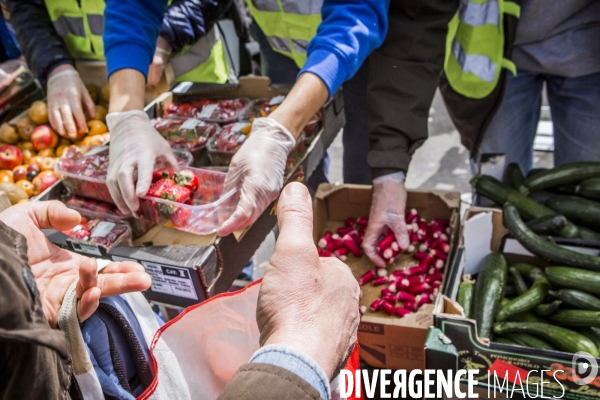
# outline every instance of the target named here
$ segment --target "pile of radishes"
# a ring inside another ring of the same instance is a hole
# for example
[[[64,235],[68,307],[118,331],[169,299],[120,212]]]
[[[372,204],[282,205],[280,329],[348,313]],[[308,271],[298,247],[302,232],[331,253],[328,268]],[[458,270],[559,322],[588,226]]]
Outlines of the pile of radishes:
[[[369,308],[373,311],[383,310],[389,315],[403,317],[416,311],[427,304],[431,304],[435,293],[441,285],[444,269],[450,248],[449,239],[450,230],[448,220],[435,219],[428,223],[425,219],[419,217],[415,209],[411,209],[405,219],[410,241],[408,248],[403,251],[398,244],[392,231],[388,228],[377,246],[378,253],[389,264],[393,264],[396,257],[402,253],[412,254],[419,264],[400,270],[395,270],[390,275],[385,267],[367,271],[358,280],[360,287],[371,282],[375,286],[385,286],[381,291],[381,297],[372,302]],[[359,258],[362,254],[361,245],[368,222],[368,218],[360,217],[355,220],[351,218],[345,219],[345,226],[338,228],[335,233],[327,230],[318,242],[318,251],[321,258],[334,256],[346,262],[348,252]],[[366,306],[360,306],[361,315],[366,311]]]

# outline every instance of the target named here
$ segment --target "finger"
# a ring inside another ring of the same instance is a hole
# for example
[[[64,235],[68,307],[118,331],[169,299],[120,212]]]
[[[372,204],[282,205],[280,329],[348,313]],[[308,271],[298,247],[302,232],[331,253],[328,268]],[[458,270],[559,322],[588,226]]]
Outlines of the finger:
[[[115,273],[113,274],[103,273],[98,276],[98,286],[102,292],[101,297],[108,297],[127,293],[147,290],[152,285],[151,277],[145,272],[130,272],[126,273]]]
[[[54,108],[50,110],[49,115],[49,120],[52,127],[55,131],[62,135],[66,134],[65,133],[64,126],[62,122],[62,118],[61,116],[60,109],[56,108]]]
[[[122,196],[119,181],[121,179],[127,179],[127,176],[131,176],[131,182],[133,179],[133,165],[128,165],[119,167],[110,163],[109,168],[107,179],[107,185],[112,198],[114,202],[122,213],[127,214],[131,213],[131,212]]]
[[[127,261],[121,262],[113,262],[107,265],[106,267],[102,269],[101,273],[104,274],[117,273],[140,272],[144,272],[145,268],[142,265],[135,262]]]
[[[306,186],[300,183],[294,182],[287,185],[283,190],[280,196],[277,207],[277,213],[280,232],[277,243],[294,244],[294,246],[311,244],[314,248],[313,235],[313,220],[312,203],[310,195]]]
[[[76,286],[76,293],[78,298],[82,297],[84,293],[93,287],[97,286],[97,277],[98,273],[97,264],[96,260],[92,258],[86,258],[82,263],[79,268],[79,278],[78,282]]]
[[[150,66],[149,69],[148,77],[148,81],[147,85],[151,86],[153,89],[158,83],[160,78],[160,74],[163,71],[159,72],[159,68],[158,64],[153,62]]]
[[[82,108],[80,103],[81,99],[72,99],[74,100],[72,109],[72,113],[76,127],[77,133],[84,133],[88,131],[85,116]]]
[[[245,174],[243,168],[239,167],[232,158],[232,163],[231,163],[224,182],[224,188],[223,192],[226,193],[235,188],[239,188],[242,185]]]
[[[136,210],[139,206],[139,202],[137,196],[143,196],[147,193],[152,181],[152,178],[154,166],[154,162],[147,159],[141,159],[138,163],[138,174],[137,181],[135,187],[135,193],[130,194],[131,198],[128,197],[128,194],[125,194],[125,200],[128,205],[132,210]]]
[[[385,268],[387,264],[383,258],[378,254],[376,247],[379,238],[384,231],[385,225],[373,220],[371,218],[364,237],[362,246],[365,253],[369,258],[377,267],[381,268]]]
[[[76,126],[74,121],[71,107],[68,105],[64,105],[60,107],[61,116],[63,123],[64,129],[67,135],[71,138],[75,138],[77,135]]]
[[[84,86],[82,95],[83,101],[83,102],[90,117],[90,119],[94,119],[96,118],[95,107],[94,101],[92,99],[87,89]]]
[[[179,169],[179,165],[178,161],[173,152],[173,151],[166,141],[165,142],[165,151],[160,153],[162,154],[158,158],[167,166],[169,166],[178,170]]]
[[[390,222],[390,227],[394,233],[395,238],[397,242],[401,249],[405,250],[409,245],[409,238],[403,211],[397,217],[393,219],[393,222]]]
[[[93,287],[88,290],[82,294],[82,295],[79,299],[77,307],[77,312],[80,324],[87,319],[97,310],[102,292],[99,287]]]
[[[232,233],[237,230],[242,228],[247,225],[250,220],[251,214],[248,210],[248,205],[240,199],[236,208],[234,212],[221,226],[217,231],[218,236],[224,237]]]
[[[60,231],[68,230],[76,226],[81,220],[80,214],[76,211],[68,208],[61,202],[55,200],[49,201],[32,202],[14,206],[29,216],[32,221],[36,224],[39,229],[46,229],[53,228]]]

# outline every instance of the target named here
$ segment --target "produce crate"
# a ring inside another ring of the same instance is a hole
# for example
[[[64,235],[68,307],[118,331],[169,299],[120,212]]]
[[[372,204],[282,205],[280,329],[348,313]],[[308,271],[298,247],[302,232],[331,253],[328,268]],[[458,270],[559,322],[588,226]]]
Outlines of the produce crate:
[[[370,365],[377,368],[406,369],[423,369],[425,365],[423,348],[428,328],[433,324],[432,305],[425,305],[423,309],[402,318],[388,315],[382,312],[373,312],[368,309],[362,317],[358,331],[361,358]],[[333,231],[344,225],[344,220],[349,217],[355,218],[369,215],[372,196],[372,187],[363,185],[339,185],[321,184],[314,200],[314,240],[318,241],[326,230]],[[420,216],[428,220],[437,219],[449,219],[451,231],[450,241],[452,245],[446,266],[453,261],[458,235],[460,200],[460,193],[455,192],[431,190],[408,190],[407,209],[415,208]],[[367,271],[373,268],[373,264],[365,254],[359,258],[349,255],[346,261],[357,279]],[[379,297],[382,287],[375,287],[370,282],[361,287],[363,294],[361,304],[368,307],[372,301]],[[403,254],[396,259],[395,266],[406,266],[416,263],[411,255]]]
[[[133,259],[143,264],[160,260],[157,264],[166,266],[159,278],[167,282],[171,271],[167,266],[179,263],[177,267],[187,269],[195,283],[191,286],[186,283],[185,287],[194,289],[194,295],[184,296],[181,291],[166,289],[162,291],[152,288],[144,294],[149,300],[175,307],[185,307],[227,290],[236,278],[277,222],[276,201],[269,206],[252,226],[225,237],[219,237],[215,234],[198,235],[178,230],[163,224],[154,227],[144,235],[134,241],[134,247],[113,248],[109,254],[113,259]],[[235,98],[246,97],[251,99],[270,98],[279,95],[284,95],[290,90],[289,86],[271,86],[268,77],[241,77],[238,84],[193,84],[189,82],[180,84],[171,92],[164,93],[146,107],[146,111],[151,118],[163,116],[164,107],[172,102],[201,97],[212,98]],[[323,127],[301,157],[297,165],[285,178],[286,183],[294,181],[305,182],[316,168],[345,122],[343,110],[343,97],[340,90],[323,106]],[[59,199],[66,190],[61,182],[46,191],[40,200]],[[187,245],[192,245],[201,255],[196,254],[182,267],[184,257],[190,257]],[[161,274],[161,268],[154,268],[154,279]]]
[[[493,342],[477,337],[475,320],[465,318],[461,308],[455,300],[462,274],[475,274],[479,271],[481,260],[492,251],[501,251],[509,264],[523,262],[542,267],[550,264],[534,256],[526,250],[514,239],[509,236],[502,223],[502,211],[497,209],[473,207],[467,211],[461,229],[461,235],[458,256],[448,272],[446,285],[442,296],[438,297],[433,312],[436,327],[440,331],[432,331],[427,350],[439,345],[438,341],[442,340],[447,345],[452,344],[447,350],[428,351],[427,368],[446,369],[450,368],[472,370],[480,370],[474,377],[479,381],[480,397],[488,397],[488,388],[491,397],[510,398],[517,371],[532,395],[538,391],[543,377],[544,383],[544,396],[568,399],[577,399],[597,397],[599,393],[600,378],[593,379],[589,384],[579,385],[573,382],[572,372],[586,362],[591,363],[590,359],[578,358],[569,352],[543,350]],[[566,239],[562,244],[581,251],[596,254],[600,253],[597,243],[593,243]],[[498,391],[508,371],[509,395],[505,385],[503,395]],[[496,371],[499,381],[495,384],[493,372],[489,371]],[[526,376],[531,371],[531,378],[527,381]],[[553,373],[557,370],[564,370],[556,373],[556,380]],[[520,389],[518,382],[515,388]],[[600,364],[600,359],[594,360]]]

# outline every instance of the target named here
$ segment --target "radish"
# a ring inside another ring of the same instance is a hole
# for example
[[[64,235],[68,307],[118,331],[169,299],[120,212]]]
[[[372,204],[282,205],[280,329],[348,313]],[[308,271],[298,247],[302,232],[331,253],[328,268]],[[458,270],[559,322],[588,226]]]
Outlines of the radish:
[[[371,281],[375,278],[375,274],[373,270],[369,270],[363,274],[358,280],[359,287]]]
[[[410,277],[416,275],[422,274],[426,272],[428,267],[426,266],[421,266],[420,264],[416,266],[412,266],[403,270],[405,275],[405,276]]]
[[[346,235],[350,236],[359,246],[362,244],[362,239],[358,232],[354,230],[351,231],[346,234]]]
[[[394,241],[394,236],[392,235],[388,235],[379,241],[379,242],[376,247],[378,251],[379,250],[384,250],[390,247],[392,242]]]
[[[364,217],[358,217],[356,220],[356,224],[362,226],[366,227],[368,224],[368,218]]]
[[[411,311],[416,311],[417,307],[416,303],[413,301],[404,301],[406,302],[402,302],[402,304],[403,308],[404,308]]]
[[[322,249],[319,248],[318,251],[319,256],[322,257],[331,257],[333,255],[331,251]]]
[[[338,258],[343,261],[347,260],[346,259],[346,255],[348,252],[348,251],[345,247],[341,247],[335,250],[334,250],[333,254]]]
[[[351,252],[354,256],[359,257],[362,255],[362,251],[357,243],[350,234],[346,234],[341,241],[342,245]]]
[[[392,304],[395,304],[397,301],[397,297],[395,294],[391,293],[390,293],[383,296],[383,300]]]
[[[440,273],[434,273],[436,274],[431,274],[426,276],[424,282],[425,280],[425,283],[431,284],[436,281],[440,281],[443,279],[443,275]]]
[[[408,292],[412,294],[420,294],[426,291],[432,287],[429,284],[425,283],[419,283],[412,285],[408,288]]]
[[[387,276],[381,276],[377,278],[373,281],[373,286],[379,286],[388,283],[388,279]]]
[[[397,295],[397,301],[402,301],[400,302],[409,301],[415,301],[415,296],[407,292],[403,291],[399,291]]]
[[[389,288],[385,287],[387,288],[382,289],[381,292],[382,297],[386,296],[387,295],[393,295],[393,294],[389,289]]]
[[[326,248],[329,241],[331,240],[332,236],[332,232],[327,230],[318,242],[318,247],[321,248],[325,249]]]
[[[418,260],[420,260],[430,255],[426,252],[415,252],[413,255],[414,258]]]
[[[402,307],[397,307],[395,310],[395,314],[402,318],[403,317],[407,315],[412,314],[412,311],[406,309]]]
[[[378,269],[377,270],[377,275],[380,277],[387,277],[387,270],[384,268],[380,268]]]
[[[417,210],[413,208],[408,212],[408,213],[405,218],[405,220],[407,223],[411,223],[415,221],[418,217]]]
[[[372,303],[371,302],[370,309],[375,312],[378,311],[384,302],[384,300],[380,299],[375,299]]]
[[[346,226],[354,228],[355,221],[352,217],[348,217],[347,219],[346,217],[345,224]]]
[[[363,314],[365,313],[367,309],[366,306],[362,305],[360,305],[359,308],[359,312],[361,315],[365,315]]]
[[[383,301],[380,307],[389,315],[393,315],[395,310],[395,305],[385,301]]]
[[[342,237],[348,233],[354,230],[352,226],[345,226],[337,229],[336,232],[340,237]]]
[[[338,239],[334,239],[332,236],[332,238],[327,244],[327,250],[332,251],[339,248],[343,246],[343,244],[342,240]]]

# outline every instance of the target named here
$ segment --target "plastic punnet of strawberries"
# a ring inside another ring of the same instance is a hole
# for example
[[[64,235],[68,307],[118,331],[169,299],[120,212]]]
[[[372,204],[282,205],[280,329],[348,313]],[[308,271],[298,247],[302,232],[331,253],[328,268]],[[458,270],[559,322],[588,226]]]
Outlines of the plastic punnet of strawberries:
[[[105,247],[109,248],[122,243],[126,240],[129,240],[131,236],[130,229],[126,224],[116,222],[104,221],[100,219],[94,219],[88,220],[83,216],[80,224],[69,230],[63,232],[64,234],[77,241],[92,243],[105,246]]]
[[[217,100],[199,99],[191,102],[187,102],[179,104],[171,103],[165,107],[165,117],[169,118],[175,116],[192,117],[207,121],[223,123],[233,122],[239,118],[250,101],[246,99],[231,99]]]
[[[208,139],[221,129],[217,124],[200,120],[195,118],[187,118],[175,117],[173,118],[157,118],[152,120],[153,125],[158,132],[169,142],[172,148],[177,149],[186,150],[192,152],[202,149],[205,145]]]

